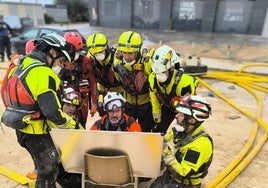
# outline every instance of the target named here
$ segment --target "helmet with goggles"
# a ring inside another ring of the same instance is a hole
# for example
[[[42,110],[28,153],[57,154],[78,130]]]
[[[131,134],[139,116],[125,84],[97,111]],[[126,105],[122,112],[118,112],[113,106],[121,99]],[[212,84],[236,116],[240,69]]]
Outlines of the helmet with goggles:
[[[126,31],[121,34],[118,41],[118,50],[122,51],[123,52],[139,52],[141,48],[142,44],[142,37],[137,33],[133,31]]]
[[[110,111],[114,109],[115,108],[123,108],[125,105],[125,100],[121,94],[117,92],[108,92],[104,98],[103,106],[105,111]]]
[[[80,51],[83,47],[83,42],[81,36],[76,32],[66,32],[64,36],[65,40],[71,44],[76,48],[76,51]]]
[[[53,33],[54,34],[48,34],[43,36],[36,41],[35,44],[37,50],[44,52],[48,51],[51,48],[55,49],[58,53],[66,58],[67,62],[64,63],[71,63],[74,59],[76,50],[74,46],[68,42],[61,36]]]
[[[94,54],[100,53],[100,52],[104,51],[107,47],[108,43],[107,45],[107,39],[105,35],[101,33],[94,33],[90,35],[89,36],[87,40],[87,45],[89,53]]]
[[[191,95],[186,95],[181,99],[179,103],[176,107],[176,111],[177,111],[190,116],[194,118],[198,121],[201,122],[209,118],[209,117],[211,113],[211,108],[209,104],[205,99],[200,96],[196,95],[190,96]]]
[[[79,105],[79,97],[77,92],[75,92],[73,88],[67,88],[63,90],[62,100],[61,101],[65,103],[76,105]]]
[[[154,54],[152,58],[152,68],[153,72],[158,73],[162,73],[167,71],[177,63],[181,60],[180,59],[178,55],[172,48],[167,45],[164,45],[155,50]]]

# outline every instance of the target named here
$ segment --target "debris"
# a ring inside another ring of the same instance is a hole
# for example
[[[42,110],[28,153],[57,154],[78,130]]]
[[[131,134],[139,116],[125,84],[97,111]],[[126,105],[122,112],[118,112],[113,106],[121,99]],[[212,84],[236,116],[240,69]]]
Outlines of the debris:
[[[230,115],[228,118],[232,120],[233,120],[237,119],[242,117],[238,115]]]

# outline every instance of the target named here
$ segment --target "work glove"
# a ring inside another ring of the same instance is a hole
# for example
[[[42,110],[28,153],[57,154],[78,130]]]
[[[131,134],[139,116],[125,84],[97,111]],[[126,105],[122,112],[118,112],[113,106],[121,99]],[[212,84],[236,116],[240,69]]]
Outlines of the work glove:
[[[96,106],[92,106],[90,111],[91,117],[93,117],[97,111],[97,107]]]
[[[172,166],[173,163],[177,161],[176,160],[175,153],[173,153],[169,155],[163,157],[163,162],[164,160],[165,165],[170,166]]]
[[[175,155],[176,151],[175,143],[174,143],[173,139],[167,142],[164,142],[163,145],[162,156],[164,157],[170,155]]]

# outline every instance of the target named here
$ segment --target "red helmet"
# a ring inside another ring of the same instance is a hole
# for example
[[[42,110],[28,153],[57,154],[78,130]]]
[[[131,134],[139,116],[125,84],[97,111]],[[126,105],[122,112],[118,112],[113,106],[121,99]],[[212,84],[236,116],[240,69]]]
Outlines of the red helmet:
[[[34,39],[32,39],[28,41],[25,46],[25,51],[26,55],[30,53],[31,51],[35,49]]]
[[[83,46],[83,44],[81,36],[76,32],[66,32],[64,36],[65,40],[75,46],[76,50],[77,51],[81,50]]]

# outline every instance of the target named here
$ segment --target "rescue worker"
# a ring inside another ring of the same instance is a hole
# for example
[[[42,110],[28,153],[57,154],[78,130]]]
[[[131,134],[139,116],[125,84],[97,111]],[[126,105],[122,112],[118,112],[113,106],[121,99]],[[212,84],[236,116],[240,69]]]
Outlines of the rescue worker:
[[[211,113],[211,108],[208,102],[200,96],[194,95],[193,96],[187,95],[181,99],[181,100],[176,107],[177,114],[175,116],[177,122],[175,126],[171,128],[169,132],[165,135],[162,153],[163,165],[166,168],[163,174],[153,182],[150,188],[197,188],[201,187],[202,179],[207,175],[209,167],[212,161],[213,153],[213,143],[212,139],[208,134],[202,124],[207,119],[208,119]]]
[[[184,73],[182,69],[175,69],[175,65],[179,66],[180,58],[178,55],[173,49],[166,45],[164,45],[156,49],[152,57],[152,72],[149,76],[150,90],[150,99],[152,106],[152,111],[154,120],[156,125],[153,131],[158,132],[165,134],[168,128],[173,120],[176,113],[174,106],[174,102],[179,101],[181,97],[187,94],[195,94],[196,88],[198,83],[193,77]]]
[[[56,34],[49,34],[40,38],[35,41],[35,48],[30,54],[26,55],[22,62],[17,66],[12,69],[8,76],[7,86],[8,96],[7,100],[9,105],[5,110],[2,116],[2,122],[7,126],[16,129],[16,132],[18,143],[28,151],[33,159],[37,169],[37,178],[35,188],[56,188],[56,181],[58,174],[60,161],[59,156],[49,133],[51,123],[57,128],[70,129],[74,129],[76,124],[74,120],[62,111],[60,102],[57,96],[57,92],[59,91],[60,81],[57,74],[51,69],[56,66],[62,66],[71,62],[75,55],[75,47],[66,42],[64,38]]]
[[[63,92],[61,100],[62,104],[62,108],[63,112],[64,112],[71,117],[73,117],[75,120],[76,113],[76,109],[79,104],[79,98],[78,93],[74,91],[74,89],[69,87],[69,88],[64,89]]]
[[[136,122],[134,118],[124,113],[125,101],[125,100],[121,94],[117,92],[108,92],[104,98],[104,101],[103,106],[104,110],[107,114],[103,115],[100,120],[96,121],[92,126],[90,129],[93,130],[113,131],[117,131],[138,132],[142,132],[140,124]]]
[[[79,127],[80,125],[78,121],[76,119],[76,114],[77,110],[76,110],[79,105],[79,98],[78,94],[74,89],[69,87],[69,88],[64,89],[62,94],[61,97],[62,107],[62,111],[72,118],[77,122],[76,127],[76,129],[83,129],[83,126]],[[81,178],[82,180],[81,174],[75,173],[70,173],[65,171],[64,168],[61,163],[59,167],[59,172],[60,176],[58,176],[57,181],[59,184],[64,186],[64,188],[81,188]]]
[[[114,91],[118,92],[122,94],[123,94],[123,89],[120,84],[118,80],[115,77],[113,69],[113,63],[116,49],[108,45],[108,41],[105,35],[101,33],[93,33],[88,37],[87,41],[88,53],[88,57],[90,57],[94,58],[93,67],[93,72],[97,80],[98,96],[98,112],[100,116],[102,116],[106,113],[103,109],[103,98],[107,93],[109,91],[113,92]]]
[[[148,77],[151,71],[151,58],[143,58],[141,49],[142,45],[142,37],[137,32],[131,31],[126,31],[121,34],[118,40],[118,52],[122,56],[117,56],[114,62],[114,68],[116,77],[120,81],[121,85],[124,89],[124,97],[126,100],[125,113],[135,118],[141,125],[143,132],[151,132],[152,128],[154,127],[154,123],[152,115],[152,107],[150,102],[149,91],[149,86]]]
[[[81,51],[83,47],[82,37],[76,32],[67,32],[64,36],[65,40],[70,43],[74,45],[76,49],[76,53],[74,61],[70,64],[64,66],[59,72],[59,76],[62,81],[61,87],[62,85],[62,90],[68,87],[72,87],[75,91],[79,93],[80,101],[79,107],[77,109],[77,117],[82,126],[85,128],[86,123],[89,111],[89,109],[92,118],[97,111],[97,86],[96,79],[93,73],[93,59],[81,54]]]

